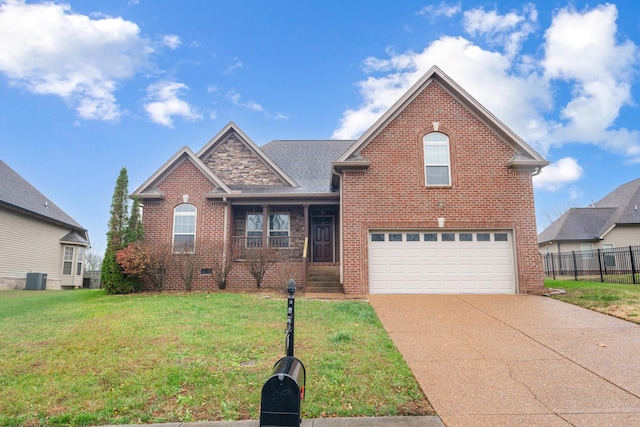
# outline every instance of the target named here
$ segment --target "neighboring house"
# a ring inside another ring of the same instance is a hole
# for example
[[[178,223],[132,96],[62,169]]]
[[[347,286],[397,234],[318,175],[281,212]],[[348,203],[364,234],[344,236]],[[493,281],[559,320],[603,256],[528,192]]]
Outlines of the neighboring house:
[[[310,290],[316,290],[318,270],[330,276],[333,268],[346,293],[530,293],[543,287],[542,261],[537,249],[532,176],[549,163],[436,67],[431,69],[357,141],[273,141],[259,148],[241,129],[231,122],[196,153],[184,146],[131,195],[139,197],[144,203],[143,223],[147,242],[195,250],[198,242],[216,242],[244,249],[267,246],[287,255],[268,272],[266,282],[269,286],[284,286],[289,276]],[[230,275],[229,287],[256,286],[240,260]],[[193,288],[214,288],[208,269],[201,270]],[[182,286],[176,276],[167,276],[167,287],[176,289]],[[304,254],[305,238],[310,251]]]
[[[640,178],[620,186],[599,201],[586,208],[571,208],[542,232],[538,237],[539,249],[541,254],[552,253],[569,253],[574,251],[605,250],[633,246],[640,246]]]
[[[25,289],[27,273],[42,273],[46,275],[46,289],[62,289],[82,286],[85,248],[90,247],[87,231],[79,224],[2,161],[0,161],[0,229],[2,236],[0,240],[0,289]]]

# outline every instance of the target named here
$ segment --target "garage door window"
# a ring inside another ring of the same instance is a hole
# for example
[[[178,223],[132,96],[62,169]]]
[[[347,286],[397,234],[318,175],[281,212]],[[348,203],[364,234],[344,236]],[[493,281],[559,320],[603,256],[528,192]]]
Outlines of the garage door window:
[[[380,242],[385,241],[385,235],[382,233],[372,233],[371,236],[371,241],[376,242]]]
[[[420,241],[420,235],[417,233],[407,233],[406,237],[407,239],[407,241]]]
[[[468,241],[473,241],[473,234],[471,233],[460,233],[459,237],[460,239],[460,241],[465,241],[470,242]]]
[[[438,235],[435,233],[425,233],[424,236],[424,241],[438,241]]]
[[[455,241],[455,234],[453,233],[443,233],[442,236],[442,241]]]
[[[507,233],[495,233],[494,236],[494,240],[497,241],[508,241],[508,237]]]
[[[402,233],[390,233],[389,236],[389,241],[403,241],[403,237]]]
[[[477,241],[490,241],[490,233],[478,233],[477,236]]]

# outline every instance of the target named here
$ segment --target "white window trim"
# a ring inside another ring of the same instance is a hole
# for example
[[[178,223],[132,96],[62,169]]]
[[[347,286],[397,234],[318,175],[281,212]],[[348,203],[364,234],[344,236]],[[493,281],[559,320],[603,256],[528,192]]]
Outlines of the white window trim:
[[[425,186],[432,187],[449,187],[452,185],[451,170],[451,149],[449,136],[445,134],[440,132],[431,132],[426,134],[423,138],[423,158],[424,162],[423,166],[423,170],[425,182]],[[441,146],[446,144],[448,155],[448,162],[445,164],[427,163],[426,146]],[[448,173],[448,184],[429,184],[427,177],[427,166],[435,167],[439,167],[446,166]],[[447,141],[426,141],[426,138],[430,135],[434,134],[442,135]]]
[[[62,272],[64,276],[71,276],[73,275],[73,271],[75,252],[75,248],[72,246],[64,246],[63,249],[63,257]],[[68,263],[70,267],[69,269],[69,273],[65,273],[65,265]],[[67,259],[67,249],[70,249],[70,259]]]
[[[197,209],[194,205],[187,203],[183,203],[175,207],[173,211],[172,240],[172,253],[182,253],[185,251],[177,251],[175,245],[175,241],[176,235],[185,236],[189,235],[193,235],[193,248],[187,253],[191,253],[195,252],[196,241],[197,221]],[[176,221],[176,217],[180,217],[193,216],[194,218],[194,226],[193,233],[175,233]],[[195,210],[192,212],[179,212],[177,211],[180,207],[185,205],[190,206]]]
[[[76,276],[83,276],[84,258],[85,252],[85,248],[81,247],[78,247],[76,251]]]

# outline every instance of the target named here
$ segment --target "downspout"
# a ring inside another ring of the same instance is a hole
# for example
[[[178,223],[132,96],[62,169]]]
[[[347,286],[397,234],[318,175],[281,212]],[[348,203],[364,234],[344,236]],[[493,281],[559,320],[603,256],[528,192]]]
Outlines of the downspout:
[[[339,229],[340,239],[340,256],[339,254],[340,262],[340,283],[344,286],[344,265],[343,261],[344,253],[344,243],[343,210],[343,195],[342,174],[337,174],[335,170],[336,169],[332,168],[332,174],[338,176],[339,180],[340,193],[339,214],[339,223],[340,231]]]
[[[303,205],[304,215],[304,233],[305,239],[308,239],[309,235],[309,204]],[[306,290],[307,282],[307,271],[308,261],[306,256],[303,256],[303,285]]]

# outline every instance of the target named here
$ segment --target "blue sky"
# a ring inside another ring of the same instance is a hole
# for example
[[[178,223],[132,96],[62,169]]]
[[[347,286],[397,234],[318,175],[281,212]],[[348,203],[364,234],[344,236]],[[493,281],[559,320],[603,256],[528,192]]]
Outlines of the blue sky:
[[[90,231],[95,252],[104,252],[111,196],[121,166],[128,168],[130,193],[185,144],[196,151],[231,120],[260,146],[274,139],[356,139],[430,67],[437,65],[552,163],[534,181],[539,231],[569,207],[589,205],[620,185],[640,177],[640,81],[639,77],[640,2],[597,3],[580,1],[504,2],[463,1],[455,2],[292,1],[122,0],[99,1],[81,0],[51,2],[0,0],[0,158]]]

